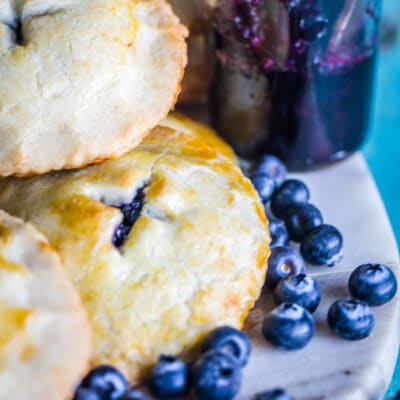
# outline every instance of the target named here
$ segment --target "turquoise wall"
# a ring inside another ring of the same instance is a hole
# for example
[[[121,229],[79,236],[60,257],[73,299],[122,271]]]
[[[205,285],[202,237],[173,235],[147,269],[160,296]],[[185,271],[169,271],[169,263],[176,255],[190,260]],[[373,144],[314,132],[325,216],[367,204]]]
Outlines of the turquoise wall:
[[[383,7],[382,43],[377,72],[376,100],[375,111],[370,135],[363,149],[364,154],[370,167],[380,191],[388,212],[398,243],[400,243],[400,0],[384,0]],[[400,390],[400,359],[399,357],[392,383],[387,394],[387,399]]]

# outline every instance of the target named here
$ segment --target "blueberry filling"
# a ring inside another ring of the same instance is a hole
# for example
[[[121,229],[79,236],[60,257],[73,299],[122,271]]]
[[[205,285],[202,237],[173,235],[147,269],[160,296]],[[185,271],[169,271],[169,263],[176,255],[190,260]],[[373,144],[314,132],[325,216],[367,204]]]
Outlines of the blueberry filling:
[[[121,211],[123,215],[123,219],[121,223],[116,228],[113,235],[112,240],[113,245],[118,249],[122,247],[126,241],[128,236],[131,231],[133,226],[139,217],[143,208],[145,199],[145,190],[146,186],[142,186],[144,187],[138,189],[136,195],[130,203],[126,203],[118,205],[110,205],[113,207],[117,208]]]
[[[24,44],[24,40],[22,22],[21,18],[17,18],[12,22],[8,22],[0,21],[0,23],[3,22],[12,32],[13,43],[17,46],[21,46]]]
[[[12,28],[14,32],[14,36],[16,45],[22,46],[24,42],[24,39],[22,26],[22,22],[20,18],[19,17],[16,21],[16,25]]]
[[[23,11],[18,9],[18,6],[14,11],[13,20],[0,20],[0,24],[6,25],[12,32],[12,41],[15,46],[23,46],[27,44],[24,34],[23,24],[25,20],[36,18],[43,17],[66,11],[66,8],[58,8],[56,5],[40,12],[36,13],[26,13],[26,10]]]
[[[359,147],[368,129],[372,92],[370,83],[374,74],[377,22],[363,6],[366,2],[299,0],[221,0],[212,2],[211,13],[217,38],[215,42],[216,54],[215,72],[211,90],[212,123],[219,133],[229,141],[240,155],[247,158],[259,157],[266,153],[274,153],[291,167],[299,170],[323,163],[332,162],[354,152]],[[352,19],[339,33],[337,28],[350,14]],[[358,5],[353,8],[347,7],[350,3]],[[337,41],[340,45],[331,45]]]

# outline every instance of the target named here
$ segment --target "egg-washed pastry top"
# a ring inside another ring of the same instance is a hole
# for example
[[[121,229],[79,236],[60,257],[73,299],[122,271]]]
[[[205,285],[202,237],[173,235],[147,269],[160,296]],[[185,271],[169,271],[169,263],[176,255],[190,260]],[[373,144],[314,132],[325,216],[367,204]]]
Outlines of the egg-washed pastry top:
[[[161,121],[159,125],[169,127],[174,130],[184,133],[197,136],[199,138],[219,153],[227,157],[236,164],[239,162],[232,148],[213,130],[204,124],[196,121],[179,112],[175,111],[169,113],[165,119]]]
[[[187,58],[185,39],[188,30],[180,24],[166,0],[0,0],[0,175],[28,175],[44,173],[52,170],[79,167],[122,155],[138,143],[146,133],[164,117],[175,103]]]
[[[137,380],[157,359],[159,354],[189,353],[203,336],[217,326],[226,325],[240,327],[259,294],[265,278],[269,248],[269,238],[263,207],[251,183],[229,159],[214,150],[194,134],[183,133],[166,127],[156,127],[139,146],[122,157],[80,170],[54,173],[33,178],[8,178],[0,181],[0,207],[32,223],[49,238],[50,243],[57,249],[87,311],[94,333],[93,365],[108,363],[120,368],[132,380]]]
[[[61,265],[58,257],[41,234],[21,221],[0,211],[0,400],[65,400],[70,398],[75,386],[79,381],[88,366],[90,353],[90,332],[86,317],[78,297]]]

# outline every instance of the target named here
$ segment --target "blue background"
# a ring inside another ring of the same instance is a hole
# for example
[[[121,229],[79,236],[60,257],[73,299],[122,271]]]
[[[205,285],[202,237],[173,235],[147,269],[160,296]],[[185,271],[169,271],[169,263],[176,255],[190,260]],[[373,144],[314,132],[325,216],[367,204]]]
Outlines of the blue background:
[[[382,196],[388,212],[398,243],[400,242],[400,111],[400,0],[385,0],[383,4],[383,16],[381,33],[382,39],[381,49],[377,72],[376,100],[370,136],[364,146],[363,151]],[[400,388],[400,358],[399,358],[394,376],[387,397],[394,395]]]

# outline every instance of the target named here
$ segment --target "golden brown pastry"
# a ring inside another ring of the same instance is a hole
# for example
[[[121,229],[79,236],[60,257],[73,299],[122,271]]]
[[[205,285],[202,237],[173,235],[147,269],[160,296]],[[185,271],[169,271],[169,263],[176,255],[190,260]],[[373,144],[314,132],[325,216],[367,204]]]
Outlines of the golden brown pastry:
[[[207,126],[192,119],[179,112],[170,112],[167,118],[160,122],[160,126],[165,126],[183,133],[194,135],[198,137],[215,150],[229,158],[234,164],[238,162],[236,155],[230,146],[213,130]]]
[[[32,227],[0,210],[0,400],[69,400],[76,385],[88,366],[90,353],[90,332],[87,320],[77,294],[73,289],[57,255],[50,247],[46,239]]]
[[[32,175],[65,168],[76,168],[121,155],[136,145],[149,130],[158,124],[175,103],[187,58],[185,39],[187,31],[178,21],[166,0],[0,0],[0,175]]]
[[[122,369],[131,379],[136,380],[154,363],[160,353],[175,354],[190,351],[207,332],[220,325],[240,327],[259,294],[265,278],[269,239],[263,208],[251,183],[227,157],[217,152],[196,136],[166,127],[156,127],[138,147],[117,160],[111,160],[82,170],[52,173],[41,177],[3,179],[0,183],[0,207],[32,223],[49,238],[50,243],[57,249],[88,313],[94,334],[93,364],[109,363]]]

